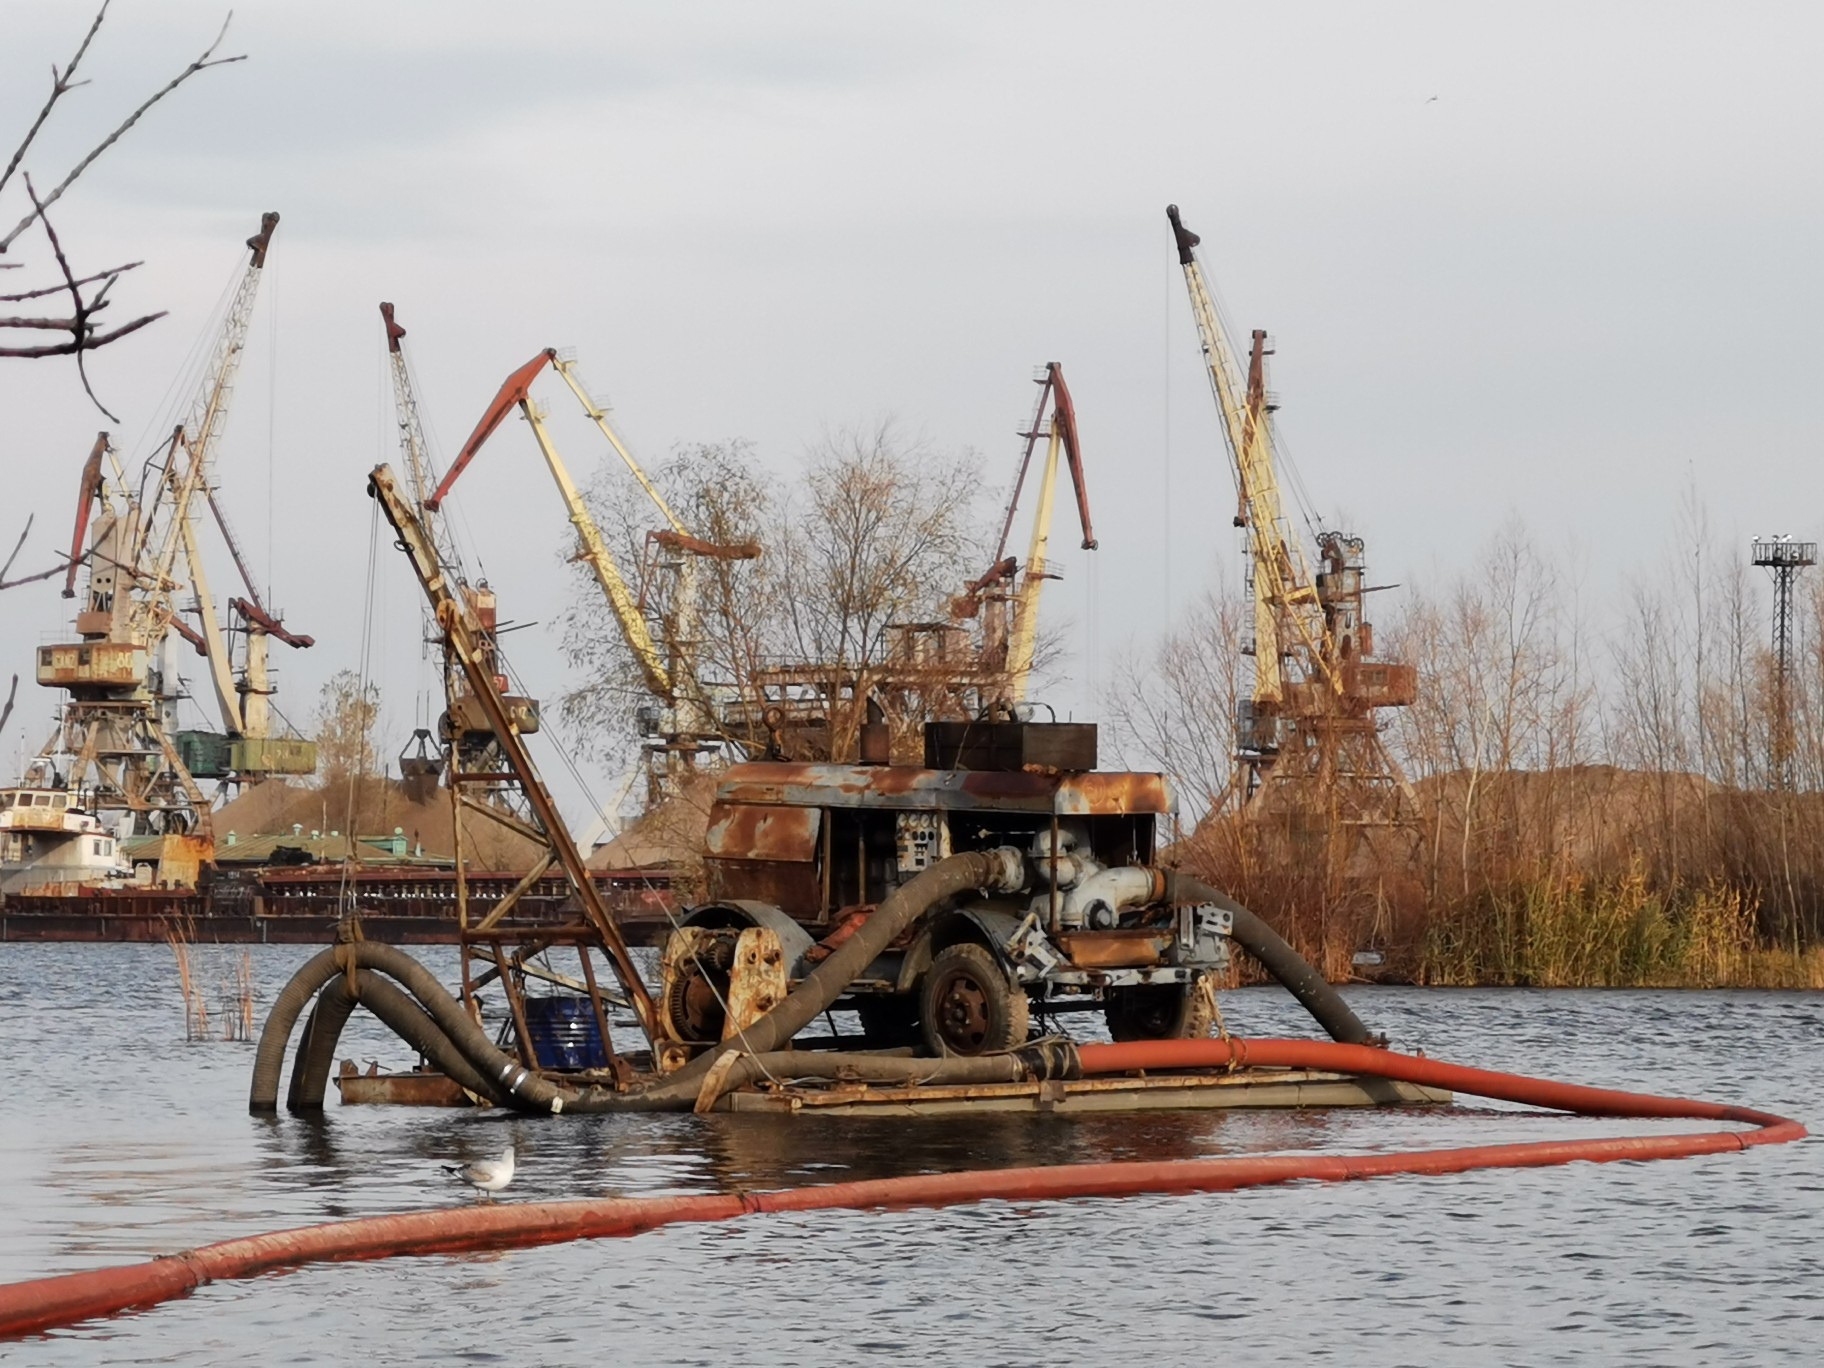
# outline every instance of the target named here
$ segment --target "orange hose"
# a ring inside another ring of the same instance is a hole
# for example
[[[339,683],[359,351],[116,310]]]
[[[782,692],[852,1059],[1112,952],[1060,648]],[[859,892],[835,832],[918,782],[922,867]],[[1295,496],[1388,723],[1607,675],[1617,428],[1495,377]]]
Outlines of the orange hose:
[[[1369,1155],[1298,1154],[1181,1161],[1104,1163],[969,1171],[821,1185],[769,1193],[486,1205],[342,1221],[232,1240],[139,1264],[93,1270],[0,1286],[0,1337],[18,1336],[180,1296],[202,1284],[316,1262],[508,1248],[638,1233],[664,1224],[728,1219],[752,1212],[931,1207],[991,1199],[1042,1200],[1230,1190],[1302,1179],[1341,1180],[1400,1174],[1444,1174],[1486,1168],[1684,1157],[1794,1141],[1808,1134],[1801,1124],[1763,1112],[1722,1104],[1605,1090],[1465,1067],[1365,1046],[1301,1040],[1218,1040],[1210,1039],[1081,1046],[1085,1073],[1248,1066],[1324,1069],[1405,1081],[1495,1099],[1590,1115],[1727,1121],[1752,1125],[1751,1131],[1552,1141]]]

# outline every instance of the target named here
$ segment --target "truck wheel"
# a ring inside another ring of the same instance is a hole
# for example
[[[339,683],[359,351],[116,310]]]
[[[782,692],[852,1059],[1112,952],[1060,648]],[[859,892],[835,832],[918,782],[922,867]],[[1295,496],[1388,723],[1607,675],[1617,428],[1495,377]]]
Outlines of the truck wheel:
[[[922,979],[920,991],[920,1018],[927,1047],[935,1055],[981,1055],[1025,1045],[1029,1032],[1029,1005],[1024,989],[1012,980],[990,951],[978,944],[963,942],[938,953]]]
[[[1201,1038],[1209,1034],[1213,1021],[1212,998],[1195,983],[1183,984],[1146,985],[1108,990],[1104,1011],[1110,1038],[1116,1042],[1147,1040]]]

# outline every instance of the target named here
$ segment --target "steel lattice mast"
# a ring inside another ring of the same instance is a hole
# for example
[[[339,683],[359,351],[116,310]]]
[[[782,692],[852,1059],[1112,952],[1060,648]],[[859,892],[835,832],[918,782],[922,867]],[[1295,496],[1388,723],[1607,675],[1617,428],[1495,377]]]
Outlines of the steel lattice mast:
[[[1794,788],[1790,680],[1792,665],[1794,610],[1793,589],[1799,571],[1816,563],[1817,542],[1794,542],[1789,536],[1777,535],[1764,540],[1756,538],[1752,545],[1752,564],[1770,570],[1774,583],[1775,595],[1771,645],[1773,661],[1773,695],[1769,742],[1769,787],[1782,791]]]

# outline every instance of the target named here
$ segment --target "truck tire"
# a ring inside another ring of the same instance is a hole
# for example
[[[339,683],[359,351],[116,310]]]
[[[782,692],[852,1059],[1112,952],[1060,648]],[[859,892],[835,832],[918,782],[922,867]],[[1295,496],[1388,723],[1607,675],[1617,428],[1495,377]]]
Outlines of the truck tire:
[[[921,981],[919,992],[919,1014],[926,1046],[932,1054],[970,1056],[997,1052],[1024,1046],[1029,1034],[1030,1016],[1027,996],[988,949],[976,943],[960,943],[937,953]]]
[[[1195,983],[1134,986],[1108,989],[1104,1009],[1105,1019],[1111,1040],[1118,1042],[1166,1039],[1201,1038],[1208,1035],[1213,1024],[1212,998]]]

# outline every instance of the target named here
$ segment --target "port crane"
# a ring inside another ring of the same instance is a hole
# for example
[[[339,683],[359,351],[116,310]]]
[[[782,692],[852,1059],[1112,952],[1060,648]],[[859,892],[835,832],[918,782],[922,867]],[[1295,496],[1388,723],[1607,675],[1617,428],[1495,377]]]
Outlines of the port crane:
[[[1049,362],[1034,375],[1039,394],[1030,420],[1018,431],[1025,443],[989,569],[949,600],[946,621],[887,623],[884,654],[878,661],[786,664],[755,671],[740,706],[751,734],[763,726],[770,735],[769,753],[777,758],[840,761],[858,755],[875,763],[922,744],[922,725],[929,720],[966,720],[1006,713],[1026,700],[1036,654],[1038,614],[1045,582],[1059,577],[1048,552],[1060,465],[1069,468],[1085,550],[1096,549],[1073,402],[1060,365]],[[1007,553],[1020,500],[1041,442],[1047,443],[1039,469],[1035,512],[1025,561]]]
[[[953,617],[981,621],[981,657],[988,669],[1004,673],[1004,694],[999,701],[1012,706],[1025,701],[1036,652],[1038,614],[1045,581],[1058,577],[1049,560],[1050,531],[1061,456],[1069,471],[1076,500],[1083,551],[1096,549],[1072,398],[1058,362],[1043,366],[1034,380],[1041,387],[1031,422],[1020,434],[1026,442],[1003,518],[993,562],[986,573],[968,585],[952,605]],[[1039,441],[1047,441],[1025,567],[1006,553],[1019,502]]]
[[[1237,700],[1236,737],[1237,778],[1230,791],[1253,812],[1327,814],[1334,822],[1357,826],[1396,822],[1403,802],[1410,813],[1411,789],[1379,736],[1377,711],[1414,702],[1417,671],[1408,663],[1375,660],[1372,627],[1364,615],[1364,542],[1358,537],[1326,529],[1317,535],[1318,568],[1314,574],[1282,502],[1265,373],[1267,334],[1253,330],[1245,379],[1194,249],[1201,243],[1172,205],[1167,211],[1238,488],[1235,526],[1246,529],[1253,626],[1253,685],[1250,697]]]
[[[262,601],[214,492],[213,468],[278,214],[267,213],[253,238],[189,415],[164,444],[162,458],[146,468],[154,489],[133,488],[105,432],[99,435],[82,472],[71,551],[88,544],[86,585],[75,623],[79,641],[38,648],[38,681],[68,693],[59,727],[40,752],[43,759],[70,758],[68,781],[119,835],[208,833],[208,805],[197,779],[239,780],[315,770],[313,743],[271,735],[266,643],[271,636],[294,648],[309,647],[313,639],[290,632]],[[247,591],[229,601],[246,643],[245,662],[238,676],[205,570],[198,533],[199,501],[212,511]],[[179,732],[175,727],[180,688],[166,650],[173,633],[189,642],[205,660],[224,731]],[[187,587],[198,625],[186,623],[178,599]],[[64,597],[77,597],[74,562],[64,583]]]
[[[403,343],[408,331],[398,322],[394,304],[384,301],[379,306],[385,330],[401,450],[414,512],[431,553],[435,555],[453,592],[463,599],[475,628],[475,644],[520,734],[536,734],[540,724],[539,700],[510,692],[498,641],[498,600],[485,580],[470,580],[445,519],[439,517],[432,499],[438,481],[424,432],[415,386]],[[438,721],[439,742],[451,749],[450,772],[472,775],[499,774],[503,778],[491,792],[492,799],[510,802],[513,793],[495,730],[468,683],[459,663],[444,652],[442,656],[445,708]],[[431,751],[430,729],[420,727],[400,758],[401,775],[415,793],[425,797],[445,765]],[[427,640],[442,636],[427,604],[426,615]]]
[[[562,499],[578,540],[577,559],[587,562],[640,672],[643,686],[666,712],[657,741],[645,748],[650,763],[663,757],[649,772],[654,797],[660,785],[660,773],[672,779],[699,754],[722,746],[724,737],[707,690],[699,675],[695,653],[695,599],[693,558],[744,560],[759,556],[759,548],[750,542],[724,546],[693,537],[647,476],[575,373],[574,363],[548,347],[509,375],[424,507],[435,513],[479,449],[516,407],[527,422]],[[670,526],[648,535],[648,543],[680,555],[680,587],[672,598],[672,611],[651,613],[661,626],[663,639],[655,638],[645,599],[630,587],[559,453],[530,390],[533,382],[547,366],[557,371]]]

